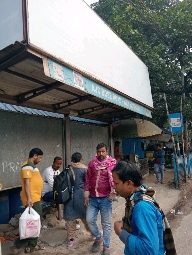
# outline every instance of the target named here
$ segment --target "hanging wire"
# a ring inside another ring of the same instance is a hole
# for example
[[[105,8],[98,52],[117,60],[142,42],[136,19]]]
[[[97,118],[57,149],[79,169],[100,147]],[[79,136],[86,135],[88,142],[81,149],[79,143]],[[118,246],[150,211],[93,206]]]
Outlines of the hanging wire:
[[[156,22],[157,27],[158,25],[159,30],[161,30],[162,31],[161,34],[165,34],[164,33],[162,30],[162,28],[161,28],[159,23],[154,19],[153,15],[151,15],[150,9],[149,9],[143,1],[144,0],[139,0],[139,1],[145,9],[149,15],[151,19],[152,19],[155,24]]]
[[[143,14],[131,0],[125,1],[126,0],[121,0],[119,1],[125,4],[131,4],[140,15],[140,16],[145,22],[151,26],[151,27],[156,33],[161,40],[163,40],[164,43],[168,46],[169,46],[169,42],[167,41],[165,37],[161,32],[162,31],[157,30],[159,29],[157,28],[146,18],[145,18]]]

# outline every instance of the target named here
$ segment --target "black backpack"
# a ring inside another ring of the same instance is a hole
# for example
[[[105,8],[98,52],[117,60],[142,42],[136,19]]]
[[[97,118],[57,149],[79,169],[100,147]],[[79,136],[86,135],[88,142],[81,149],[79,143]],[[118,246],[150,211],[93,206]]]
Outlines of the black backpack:
[[[69,165],[68,167],[64,168],[62,172],[54,178],[53,191],[54,199],[57,204],[63,204],[69,201],[73,196],[74,180],[72,171],[71,170]]]

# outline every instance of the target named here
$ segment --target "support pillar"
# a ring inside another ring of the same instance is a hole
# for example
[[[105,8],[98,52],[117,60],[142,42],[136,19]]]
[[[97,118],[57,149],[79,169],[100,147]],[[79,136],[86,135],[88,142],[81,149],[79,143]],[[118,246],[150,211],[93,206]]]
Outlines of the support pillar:
[[[110,123],[109,130],[109,137],[110,149],[110,153],[113,158],[114,158],[114,143],[112,135],[113,129],[112,123],[111,125]]]
[[[63,167],[64,169],[66,165],[67,166],[71,164],[71,146],[70,129],[70,120],[69,115],[65,115],[63,121],[63,129],[62,146],[62,151],[63,163]],[[58,206],[58,220],[62,220],[63,219],[62,210],[62,206],[60,203]]]
[[[67,166],[71,164],[71,144],[70,129],[70,120],[69,115],[65,115],[65,165]]]
[[[188,150],[188,127],[187,122],[185,119],[184,128],[184,146],[185,150],[183,151],[187,152]]]

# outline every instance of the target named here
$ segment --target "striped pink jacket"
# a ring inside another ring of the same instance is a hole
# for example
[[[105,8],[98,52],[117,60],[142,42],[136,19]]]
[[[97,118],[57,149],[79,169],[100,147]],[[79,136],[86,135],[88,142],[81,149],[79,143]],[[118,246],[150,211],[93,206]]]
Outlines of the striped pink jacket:
[[[102,162],[98,160],[97,156],[95,156],[93,160],[89,162],[88,167],[88,169],[86,175],[85,185],[85,189],[86,193],[88,191],[91,197],[105,197],[109,195],[111,193],[115,193],[115,191],[113,188],[114,185],[112,175],[112,170],[116,164],[116,160],[110,156],[107,156],[106,160],[102,161]]]

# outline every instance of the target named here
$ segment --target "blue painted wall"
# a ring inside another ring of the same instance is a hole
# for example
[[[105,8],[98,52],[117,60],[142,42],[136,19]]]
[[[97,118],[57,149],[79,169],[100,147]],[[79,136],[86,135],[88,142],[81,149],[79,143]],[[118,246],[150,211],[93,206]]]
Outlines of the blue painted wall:
[[[126,139],[122,139],[122,149],[123,155],[137,154],[139,157],[140,158],[145,158],[145,153],[143,147],[144,139],[136,138],[135,139],[129,138],[124,138]]]

